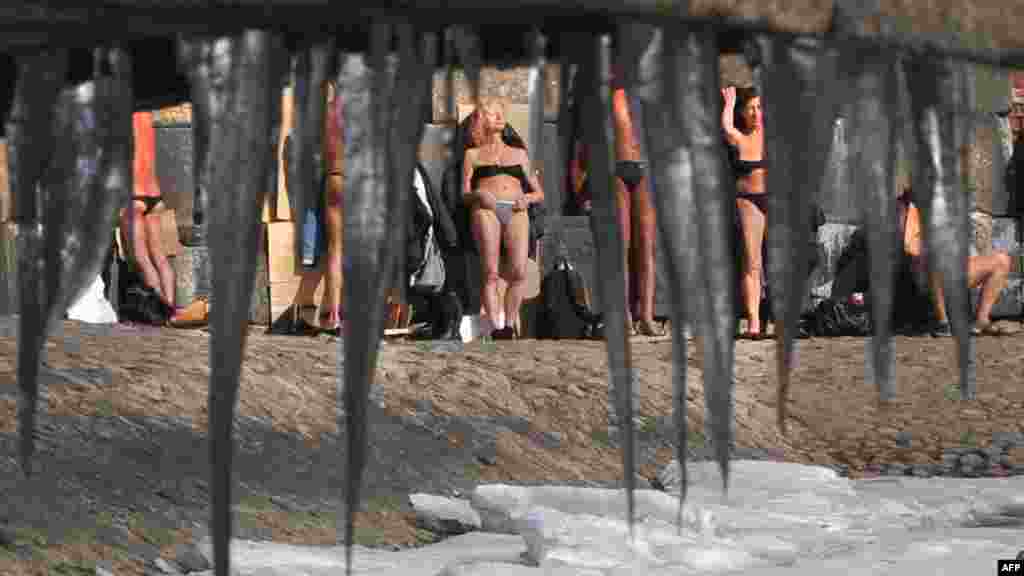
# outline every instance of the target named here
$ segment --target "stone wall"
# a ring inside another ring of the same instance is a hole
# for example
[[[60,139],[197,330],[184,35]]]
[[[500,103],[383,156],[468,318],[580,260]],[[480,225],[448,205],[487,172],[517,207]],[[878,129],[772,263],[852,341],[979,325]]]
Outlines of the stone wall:
[[[964,149],[966,191],[970,196],[972,231],[971,253],[989,253],[994,242],[1004,244],[1019,240],[1016,224],[1003,223],[997,232],[993,230],[993,215],[999,220],[1008,213],[1011,202],[1001,176],[1005,170],[1008,125],[994,114],[1009,107],[1009,82],[1006,74],[994,69],[980,66],[974,69],[975,101],[975,122]],[[820,192],[820,200],[829,222],[819,233],[819,242],[823,249],[823,263],[811,278],[811,293],[820,298],[829,294],[833,266],[855,225],[859,223],[859,201],[849,193],[845,163],[847,126],[840,120],[835,125],[834,153]],[[541,254],[542,271],[549,269],[556,255],[564,251],[573,259],[592,288],[593,248],[588,218],[561,218],[564,201],[564,166],[559,162],[545,162],[542,167],[542,182],[545,189],[547,213],[546,237]],[[157,167],[169,203],[178,213],[180,223],[191,219],[191,148],[187,143],[190,108],[187,104],[158,112],[155,118],[162,138],[157,142],[166,157],[173,158],[174,168]],[[420,157],[434,185],[440,188],[444,169],[452,163],[449,146],[454,120],[448,109],[449,86],[447,73],[439,70],[434,77],[430,116],[420,147]],[[500,97],[510,104],[528,105],[528,67],[506,69],[486,68],[481,71],[480,94],[484,97]],[[559,64],[548,64],[544,93],[545,123],[542,134],[543,158],[558,158],[558,115],[562,76]],[[720,57],[720,79],[723,84],[751,85],[754,81],[754,75],[739,53]],[[657,315],[668,315],[667,288],[662,260],[659,256],[656,311]],[[468,83],[460,70],[453,74],[456,105],[472,104],[472,98]],[[910,181],[910,149],[898,157],[894,189]]]

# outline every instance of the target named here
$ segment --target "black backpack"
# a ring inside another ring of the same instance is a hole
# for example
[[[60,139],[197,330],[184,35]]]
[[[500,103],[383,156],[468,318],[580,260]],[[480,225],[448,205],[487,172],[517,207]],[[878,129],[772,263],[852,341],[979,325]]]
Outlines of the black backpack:
[[[119,291],[117,313],[120,321],[160,326],[165,325],[174,314],[175,310],[163,302],[156,291],[145,284],[141,273],[133,262],[118,259]]]
[[[594,316],[585,303],[578,301],[577,295],[581,293],[583,279],[580,273],[575,269],[567,258],[560,257],[550,272],[544,278],[541,288],[542,307],[538,324],[538,337],[549,339],[580,339],[590,337],[593,331]]]
[[[848,302],[825,299],[818,304],[813,310],[805,314],[801,320],[801,332],[809,335],[822,337],[855,336],[866,336],[872,333],[872,327],[869,308],[864,305],[855,305]]]

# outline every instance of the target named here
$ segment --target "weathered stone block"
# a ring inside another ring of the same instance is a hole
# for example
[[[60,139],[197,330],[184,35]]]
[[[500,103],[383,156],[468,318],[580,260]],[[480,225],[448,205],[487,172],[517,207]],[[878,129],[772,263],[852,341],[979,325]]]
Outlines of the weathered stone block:
[[[993,219],[990,214],[983,212],[972,212],[970,216],[970,227],[971,241],[969,247],[971,255],[982,255],[989,254],[993,247]]]
[[[175,211],[179,228],[190,228],[193,220],[194,189],[192,132],[190,124],[155,125],[156,161],[156,175],[165,204]]]
[[[563,217],[549,217],[546,236],[544,240],[542,268],[544,275],[553,268],[561,255],[566,255],[583,277],[585,286],[589,294],[592,308],[596,311],[600,309],[600,290],[597,286],[596,257],[593,234],[589,217],[585,216]],[[657,243],[656,260],[655,317],[668,317],[671,313],[671,306],[663,253]]]
[[[153,122],[155,127],[167,126],[172,125],[190,124],[192,115],[191,104],[186,102],[179,105],[155,110],[153,116]]]
[[[748,86],[753,85],[753,71],[747,63],[745,57],[741,54],[726,54],[719,57],[720,82],[722,86],[732,85],[743,86]]]
[[[991,246],[994,250],[1015,252],[1018,248],[1019,244],[1019,219],[1011,217],[995,217],[991,219]]]
[[[507,69],[498,69],[494,67],[486,67],[481,70],[480,85],[480,95],[486,98],[501,97],[508,103],[521,104],[525,105],[529,103],[528,92],[529,67],[524,66]],[[432,123],[437,124],[451,123],[455,120],[448,110],[448,73],[444,70],[439,70],[434,73],[432,107]],[[546,82],[544,88],[544,112],[546,121],[555,121],[558,117],[561,75],[559,63],[549,63],[546,68]],[[454,73],[455,104],[473,104],[472,93],[467,79],[462,70],[456,69]]]
[[[996,167],[1004,162],[999,157],[997,147],[1002,146],[995,122],[975,123],[974,128],[968,135],[965,164],[968,193],[976,209],[990,213],[1005,213],[1008,199],[1005,189],[1002,185],[1001,174],[996,174],[996,170],[1005,171],[1005,165]]]
[[[821,259],[817,268],[811,273],[810,280],[811,305],[816,305],[816,301],[827,298],[831,295],[832,280],[834,280],[838,259],[846,249],[857,226],[850,224],[828,222],[819,228],[817,241],[820,248]]]
[[[0,315],[7,315],[16,313],[18,304],[17,264],[15,248],[17,227],[13,222],[2,222],[0,226]]]
[[[450,141],[453,137],[453,128],[449,125],[427,124],[424,129],[419,149],[419,159],[431,179],[431,184],[439,191],[442,184],[442,177],[444,169],[452,162],[450,146]]]

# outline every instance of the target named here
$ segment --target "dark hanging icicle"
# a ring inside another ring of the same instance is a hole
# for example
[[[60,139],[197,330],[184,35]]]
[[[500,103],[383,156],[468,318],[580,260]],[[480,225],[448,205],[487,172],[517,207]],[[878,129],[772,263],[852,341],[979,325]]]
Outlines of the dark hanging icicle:
[[[589,150],[589,179],[592,192],[592,226],[596,256],[595,269],[609,363],[610,381],[609,408],[614,411],[610,424],[617,427],[623,444],[623,461],[624,483],[627,493],[628,521],[632,538],[634,514],[635,462],[633,419],[633,377],[627,331],[625,280],[622,239],[613,182],[614,150],[614,134],[612,126],[611,73],[611,39],[605,36],[595,36],[589,42],[591,49],[582,72],[587,89],[583,100],[584,138]]]
[[[543,135],[546,83],[548,75],[546,53],[547,43],[546,38],[538,29],[534,29],[528,36],[527,46],[530,59],[530,66],[527,86],[528,94],[529,111],[528,134],[528,150],[531,168],[536,169],[543,166]]]
[[[234,451],[232,430],[248,326],[248,311],[256,270],[262,209],[271,162],[270,130],[279,109],[280,67],[274,65],[280,41],[269,32],[249,30],[232,39],[223,115],[212,126],[210,148],[210,189],[218,191],[209,198],[210,218],[209,239],[212,265],[213,303],[211,310],[210,384],[209,391],[212,529],[215,575],[228,576],[230,566],[232,467]]]
[[[480,96],[480,86],[482,59],[479,34],[467,26],[454,26],[453,31],[455,48],[458,54],[459,60],[463,69],[471,91],[471,95],[474,103],[478,103]]]
[[[906,71],[911,103],[917,150],[913,182],[913,189],[921,216],[923,237],[929,275],[934,275],[944,288],[944,299],[958,354],[961,395],[964,400],[973,399],[975,394],[974,361],[968,323],[969,296],[966,276],[969,235],[969,224],[966,195],[962,175],[963,165],[961,151],[965,138],[962,116],[966,108],[962,65],[951,60],[919,56],[910,61]]]
[[[672,314],[671,318],[673,351],[673,423],[675,427],[675,455],[680,468],[680,490],[677,517],[678,530],[682,530],[682,515],[688,487],[686,452],[688,444],[687,411],[687,341],[685,327],[690,321],[696,284],[691,272],[695,266],[696,222],[692,180],[692,160],[685,136],[684,104],[678,79],[686,61],[678,43],[670,42],[663,48],[662,29],[654,29],[650,35],[646,54],[637,54],[638,78],[635,89],[643,101],[646,142],[652,175],[651,190],[658,226],[658,236],[664,256]],[[643,30],[635,30],[633,25],[622,25],[619,36],[643,37]],[[673,87],[665,84],[669,77],[677,82]],[[625,59],[624,66],[629,66],[633,61]]]
[[[878,386],[880,401],[891,401],[895,395],[894,355],[890,336],[894,293],[893,278],[901,244],[897,237],[896,204],[897,191],[893,185],[899,133],[902,127],[898,97],[898,86],[893,59],[883,50],[860,48],[844,54],[843,69],[853,85],[853,114],[851,119],[852,189],[859,201],[866,225],[871,286],[869,293],[874,333],[867,356],[867,374]]]
[[[684,65],[671,68],[668,72],[681,78],[666,77],[665,82],[680,86],[681,97],[685,105],[686,136],[692,155],[694,197],[697,207],[697,236],[696,251],[698,286],[696,297],[700,305],[693,307],[699,312],[695,319],[702,344],[704,363],[704,383],[708,431],[721,471],[724,490],[728,487],[729,457],[733,440],[733,406],[732,402],[735,318],[733,304],[733,278],[734,266],[731,247],[733,228],[729,203],[733,201],[726,193],[733,188],[725,185],[723,170],[723,154],[720,123],[718,51],[713,30],[692,31],[682,27],[665,30],[665,43],[679,43],[678,51],[685,55]]]
[[[329,60],[334,51],[334,39],[326,39],[300,48],[295,57],[293,99],[294,121],[287,165],[289,197],[295,217],[295,238],[302,238],[308,210],[320,201],[322,180],[320,176],[323,165],[322,151],[325,108],[325,84],[328,77]],[[296,261],[301,262],[303,248],[301,242],[295,242]]]
[[[391,112],[386,103],[390,100],[391,84],[387,58],[393,34],[391,25],[378,21],[371,24],[369,54],[347,53],[340,55],[336,94],[342,101],[344,123],[346,208],[344,212],[344,228],[346,255],[345,302],[360,303],[349,310],[344,326],[343,417],[347,437],[344,524],[347,573],[351,573],[351,551],[354,534],[354,518],[360,502],[362,472],[365,466],[367,443],[367,402],[374,375],[383,323],[385,297],[393,282],[391,254],[393,226],[397,224],[391,217],[393,194],[389,190],[387,154]]]
[[[100,270],[112,242],[111,230],[115,227],[119,208],[128,202],[132,192],[132,113],[133,109],[131,63],[128,53],[118,48],[97,48],[96,52],[97,68],[92,81],[84,83],[65,93],[61,108],[64,126],[58,133],[69,137],[60,139],[57,147],[66,149],[67,156],[58,157],[59,164],[51,167],[50,174],[64,176],[60,181],[54,181],[47,194],[47,228],[55,230],[55,235],[48,235],[48,242],[52,241],[52,251],[48,251],[60,268],[55,301],[50,313],[51,322],[59,323],[63,314]]]
[[[44,288],[53,282],[46,275],[54,273],[47,269],[49,258],[44,252],[45,232],[40,194],[41,187],[56,140],[53,122],[54,111],[67,69],[68,58],[66,50],[55,49],[19,58],[17,62],[18,74],[13,104],[6,128],[8,148],[8,171],[17,231],[16,244],[19,319],[18,324],[17,378],[20,391],[18,414],[20,463],[24,474],[31,475],[31,460],[34,453],[35,418],[37,407],[41,353],[49,322],[49,297]]]
[[[765,156],[772,163],[767,171],[768,215],[768,275],[778,343],[776,350],[776,372],[778,385],[777,414],[779,429],[785,433],[786,401],[793,364],[794,344],[809,274],[810,251],[814,250],[813,221],[816,217],[817,193],[829,155],[831,141],[828,84],[830,79],[821,63],[823,51],[816,41],[793,40],[775,36],[762,40],[760,53],[763,63],[761,74],[763,93]]]

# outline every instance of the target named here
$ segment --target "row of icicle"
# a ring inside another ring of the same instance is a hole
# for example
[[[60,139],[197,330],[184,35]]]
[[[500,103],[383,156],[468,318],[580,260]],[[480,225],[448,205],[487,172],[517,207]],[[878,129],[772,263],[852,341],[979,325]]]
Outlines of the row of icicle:
[[[311,41],[289,56],[279,35],[255,29],[231,37],[180,39],[180,56],[192,86],[198,150],[197,186],[209,191],[209,235],[213,288],[209,401],[215,574],[229,574],[232,430],[260,230],[260,211],[273,152],[269,136],[280,123],[279,88],[290,73],[295,89],[295,143],[289,167],[296,207],[315,201],[324,108],[321,87],[333,72],[343,106],[345,154],[345,301],[350,302],[341,352],[346,450],[345,541],[350,572],[354,519],[366,457],[368,392],[373,381],[379,342],[384,303],[397,259],[409,188],[442,41],[451,86],[456,56],[477,98],[482,64],[480,38],[466,28],[448,28],[443,36],[409,22],[374,22],[365,53],[339,52],[330,39]],[[769,198],[769,272],[777,326],[778,421],[783,431],[795,332],[808,274],[799,251],[809,244],[808,213],[829,160],[832,121],[845,96],[852,105],[849,169],[868,231],[875,333],[870,342],[868,373],[885,401],[895,396],[889,314],[893,305],[892,271],[898,249],[892,180],[896,150],[916,149],[913,185],[921,207],[931,268],[942,272],[958,354],[963,398],[974,395],[968,332],[966,269],[968,219],[958,151],[967,132],[964,67],[952,61],[816,41],[763,37],[757,41],[764,104]],[[634,462],[632,366],[625,325],[623,251],[612,192],[614,159],[609,75],[615,58],[626,72],[626,88],[643,102],[643,125],[672,309],[676,446],[683,477],[679,514],[686,496],[686,324],[692,325],[703,344],[704,385],[710,436],[726,487],[731,449],[734,336],[731,181],[724,167],[720,127],[718,51],[714,30],[671,23],[661,27],[627,21],[618,25],[616,51],[607,35],[564,33],[558,58],[563,73],[560,118],[567,118],[569,75],[583,87],[584,138],[593,151],[592,172],[598,301],[602,302],[610,371],[611,408],[623,433],[623,465],[631,534],[633,517]],[[19,328],[18,357],[20,458],[26,475],[31,470],[41,348],[70,302],[98,271],[119,209],[132,194],[131,143],[132,86],[130,53],[114,47],[96,49],[94,80],[68,90],[62,85],[69,54],[60,47],[18,60],[16,95],[7,129],[10,178],[18,227]],[[547,43],[536,30],[528,38],[531,160],[539,162]],[[840,74],[852,82],[852,93],[831,90]],[[568,157],[567,133],[561,129],[561,163]],[[913,125],[913,142],[901,139],[907,122]]]

